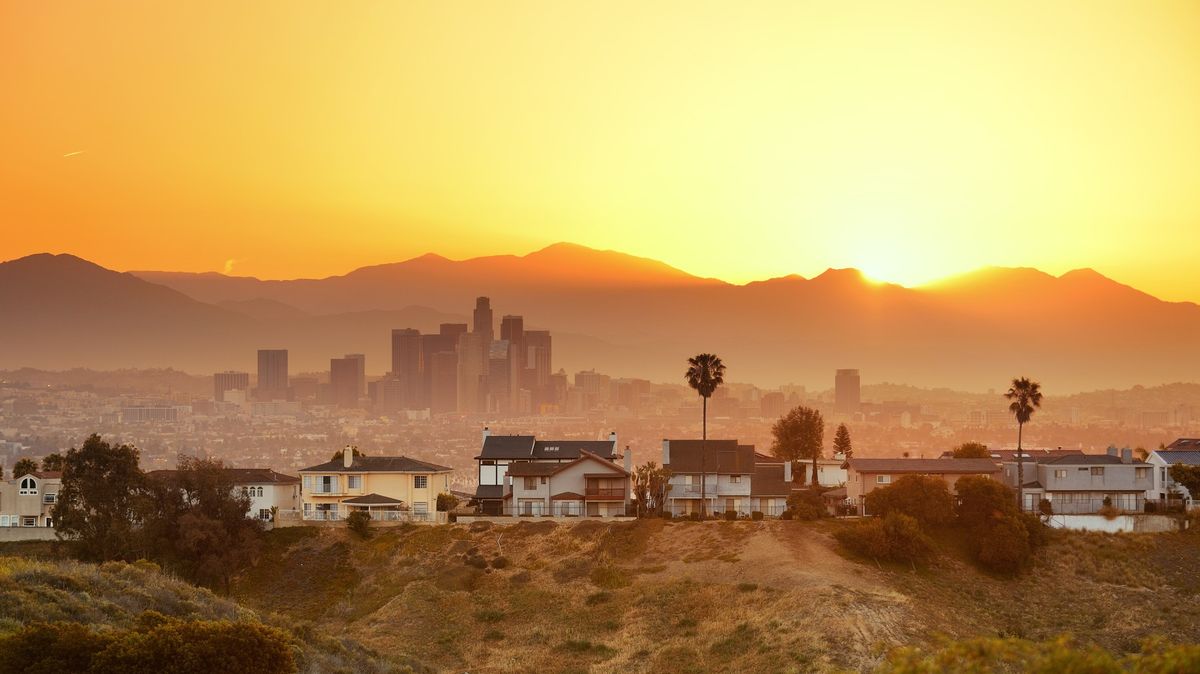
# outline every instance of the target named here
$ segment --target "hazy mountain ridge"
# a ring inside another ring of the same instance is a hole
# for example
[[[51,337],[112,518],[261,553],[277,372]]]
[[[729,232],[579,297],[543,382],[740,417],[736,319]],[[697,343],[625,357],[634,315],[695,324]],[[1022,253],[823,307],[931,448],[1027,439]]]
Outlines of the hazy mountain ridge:
[[[1165,302],[1087,269],[1056,276],[1028,268],[987,268],[921,289],[874,283],[854,269],[831,269],[810,279],[794,275],[740,285],[696,277],[656,261],[562,243],[525,256],[494,256],[455,261],[433,254],[328,278],[271,281],[209,273],[138,272],[122,275],[78,260],[103,281],[63,273],[54,256],[33,256],[0,265],[0,309],[18,325],[34,326],[48,338],[31,339],[9,333],[0,338],[0,367],[141,367],[170,365],[197,372],[253,366],[253,349],[266,345],[292,348],[294,369],[323,369],[331,356],[363,351],[370,372],[383,372],[389,365],[388,336],[391,328],[414,327],[428,332],[444,321],[465,322],[476,295],[490,295],[497,316],[523,314],[527,324],[555,332],[555,366],[572,371],[594,367],[609,374],[672,382],[685,355],[707,349],[721,354],[730,366],[730,378],[765,385],[796,382],[823,389],[837,367],[860,367],[866,381],[891,381],[974,390],[999,386],[1011,375],[1025,373],[1041,378],[1050,390],[1067,391],[1200,379],[1200,361],[1193,343],[1200,330],[1200,306]],[[63,338],[80,316],[104,325],[112,336],[92,335],[97,345]],[[82,283],[91,301],[83,308],[65,288]],[[118,322],[96,313],[107,306],[127,319]],[[123,325],[137,326],[139,334],[121,336]]]

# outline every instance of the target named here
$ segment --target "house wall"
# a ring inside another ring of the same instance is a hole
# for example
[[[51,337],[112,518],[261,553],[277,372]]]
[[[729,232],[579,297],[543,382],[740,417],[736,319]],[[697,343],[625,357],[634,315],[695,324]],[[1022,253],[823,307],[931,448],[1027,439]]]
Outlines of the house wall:
[[[44,502],[47,494],[57,495],[61,488],[61,478],[43,479],[34,477],[36,494],[20,494],[20,483],[26,476],[20,478],[0,482],[0,526],[23,526],[26,517],[35,517],[36,527],[46,527],[54,504]]]
[[[591,507],[592,511],[603,516],[624,515],[624,505],[629,495],[629,478],[614,465],[597,461],[588,460],[576,463],[551,476],[531,476],[532,488],[526,488],[524,476],[511,476],[511,497],[510,506],[515,514],[530,512],[535,515],[562,511],[561,501],[552,500],[552,496],[569,492],[580,494],[586,494],[587,475],[607,474],[612,476],[604,479],[619,479],[625,495],[617,501],[603,502]],[[527,511],[524,503],[530,503]]]
[[[1128,464],[1112,464],[1096,466],[1082,465],[1067,465],[1059,464],[1037,464],[1035,475],[1047,492],[1067,490],[1076,491],[1091,490],[1100,492],[1114,490],[1139,490],[1144,492],[1153,488],[1152,467],[1148,465]],[[1092,468],[1103,468],[1102,475],[1092,475]],[[1137,478],[1137,468],[1145,468],[1143,477]],[[1059,476],[1061,471],[1065,471],[1065,475]]]
[[[300,508],[301,498],[300,500],[301,483],[290,484],[268,483],[238,485],[239,489],[243,487],[250,493],[251,502],[249,516],[257,519],[262,511],[269,511],[273,506],[279,510],[295,510]],[[263,496],[257,496],[257,491],[260,487],[263,491]]]
[[[307,490],[303,491],[302,502],[306,504],[340,503],[346,499],[365,494],[374,493],[404,501],[410,508],[417,509],[422,502],[430,513],[436,511],[436,498],[439,493],[449,492],[449,473],[397,473],[363,472],[338,473],[302,472],[301,477],[309,476],[314,479],[325,476],[334,477],[337,491],[331,494],[320,494]],[[353,475],[362,476],[362,487],[351,491],[348,486],[348,478]],[[427,485],[424,489],[414,487],[415,478],[424,475],[427,479]]]

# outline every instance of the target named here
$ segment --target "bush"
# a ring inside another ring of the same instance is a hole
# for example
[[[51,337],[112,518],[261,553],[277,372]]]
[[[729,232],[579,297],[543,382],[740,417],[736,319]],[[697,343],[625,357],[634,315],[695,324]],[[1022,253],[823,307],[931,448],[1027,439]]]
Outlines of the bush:
[[[510,560],[503,556],[496,556],[491,562],[491,567],[495,569],[502,569],[507,568],[510,564]]]
[[[1028,531],[1021,515],[1008,515],[991,524],[975,538],[978,560],[987,568],[1001,573],[1015,574],[1027,565],[1032,557]]]
[[[787,502],[792,518],[802,520],[814,520],[829,516],[820,491],[813,489],[795,491],[789,496]]]
[[[1040,514],[1048,517],[1053,515],[1053,503],[1048,499],[1043,498],[1039,502],[1038,509]]]
[[[957,514],[959,523],[970,529],[990,526],[993,522],[1005,516],[1017,514],[1016,495],[1012,489],[995,480],[980,476],[967,476],[956,481],[956,491],[958,498]]]
[[[1140,674],[1164,674],[1189,671],[1200,671],[1200,647],[1189,645],[1174,646],[1158,640],[1147,640],[1140,652],[1113,655],[1094,645],[1081,645],[1064,638],[1046,642],[1035,642],[1018,639],[997,639],[993,638],[944,643],[934,652],[928,653],[915,648],[901,648],[891,653],[879,671],[895,674],[925,674],[929,672],[947,672],[953,674],[973,672],[1085,672],[1093,674],[1116,674],[1124,672],[1136,672]]]
[[[780,520],[793,520],[793,514],[791,510],[786,510],[780,514]]]
[[[939,478],[921,475],[905,475],[889,486],[871,491],[866,496],[866,507],[870,514],[882,516],[892,513],[899,513],[915,519],[920,525],[926,527],[948,524],[954,518],[954,506],[945,481]]]
[[[874,519],[847,527],[836,532],[835,537],[846,548],[860,555],[874,559],[901,563],[926,564],[935,557],[932,543],[914,518],[893,511],[881,519]]]
[[[453,510],[459,505],[459,499],[452,494],[443,492],[437,495],[436,506],[437,511],[444,512],[448,512]]]
[[[348,529],[362,539],[367,539],[370,535],[370,525],[371,517],[368,512],[361,510],[353,510],[346,519]]]
[[[764,513],[760,511],[753,511],[751,514],[751,519],[754,521],[760,521],[764,519]]]
[[[1103,507],[1109,508],[1113,506],[1113,502],[1111,496],[1104,496],[1102,503]]]
[[[727,510],[724,514],[724,519],[727,521],[733,521],[737,519],[737,512],[733,510]]]

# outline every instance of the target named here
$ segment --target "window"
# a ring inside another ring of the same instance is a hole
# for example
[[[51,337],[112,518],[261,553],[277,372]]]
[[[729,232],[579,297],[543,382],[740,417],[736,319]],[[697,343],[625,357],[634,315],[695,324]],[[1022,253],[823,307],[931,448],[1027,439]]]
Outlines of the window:
[[[362,486],[362,475],[352,475],[348,477],[348,490],[361,490]]]
[[[1090,475],[1094,477],[1098,476],[1103,477],[1105,473],[1105,470],[1103,466],[1096,467],[1090,467]]]
[[[260,486],[260,487],[257,488],[257,496],[259,497],[263,497],[264,495],[264,488]]]
[[[1066,479],[1068,470],[1064,469],[1056,469],[1054,472],[1054,479]]]
[[[741,481],[741,476],[739,475],[731,475],[729,479],[730,483],[740,483]]]
[[[524,490],[537,490],[537,478],[533,477],[524,477]]]
[[[1136,467],[1135,470],[1135,479],[1139,480],[1143,480],[1149,477],[1149,467]]]
[[[876,484],[890,484],[892,481],[892,475],[876,475]]]
[[[338,487],[337,476],[316,476],[314,484],[313,492],[320,494],[331,494],[337,492]]]
[[[26,527],[37,527],[37,516],[27,516],[22,518],[21,526]]]
[[[428,513],[428,502],[413,502],[413,510],[415,514],[423,515]]]
[[[9,526],[9,515],[0,515],[0,528],[7,527]]]
[[[43,495],[43,504],[54,504],[56,501],[56,493],[47,493]]]
[[[27,476],[22,479],[19,485],[19,495],[35,495],[38,493],[36,480],[32,477]]]
[[[419,475],[414,477],[414,489],[422,489],[427,488],[428,477],[424,475]]]

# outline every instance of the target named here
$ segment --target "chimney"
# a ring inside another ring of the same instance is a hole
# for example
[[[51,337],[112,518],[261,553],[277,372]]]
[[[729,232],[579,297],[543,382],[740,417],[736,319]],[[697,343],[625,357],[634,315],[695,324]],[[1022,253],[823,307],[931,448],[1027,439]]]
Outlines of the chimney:
[[[670,460],[669,439],[663,439],[662,444],[662,465],[666,466],[670,464]]]
[[[487,439],[490,435],[490,428],[485,426],[482,432],[482,442],[485,443]]]
[[[1114,446],[1109,446],[1107,449],[1107,455],[1115,457],[1119,456],[1119,449]]]
[[[1133,450],[1130,448],[1123,448],[1121,451],[1121,459],[1122,463],[1127,464],[1131,464],[1133,460]]]
[[[628,472],[632,473],[632,455],[628,444],[625,449],[624,458],[624,469]]]
[[[610,433],[608,440],[612,443],[612,452],[615,456],[617,449],[617,439],[618,441],[617,433],[614,431]]]
[[[783,465],[784,471],[784,481],[789,484],[793,482],[792,467],[792,462],[788,460],[785,460]]]
[[[343,468],[350,468],[353,463],[353,459],[354,447],[351,445],[346,445],[343,450]]]

